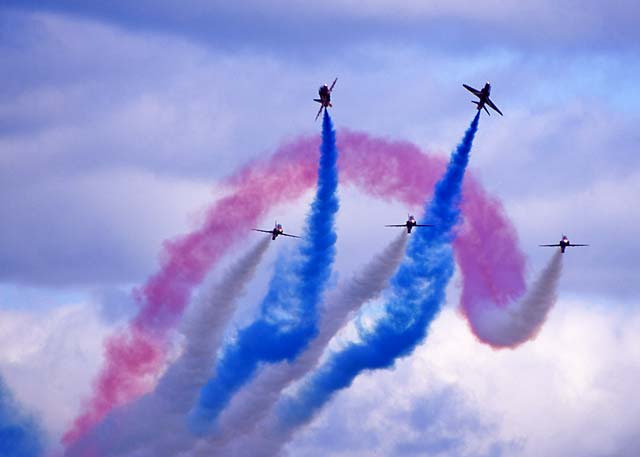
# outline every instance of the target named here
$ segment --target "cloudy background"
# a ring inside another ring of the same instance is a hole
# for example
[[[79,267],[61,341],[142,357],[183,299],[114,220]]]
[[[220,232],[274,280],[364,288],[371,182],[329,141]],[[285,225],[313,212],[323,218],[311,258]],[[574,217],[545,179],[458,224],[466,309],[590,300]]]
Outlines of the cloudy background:
[[[0,8],[0,207],[4,215],[0,228],[0,375],[24,409],[39,419],[52,448],[78,409],[102,360],[101,340],[136,311],[128,291],[155,272],[163,241],[197,226],[203,209],[218,196],[217,181],[251,159],[264,156],[289,138],[319,132],[314,122],[316,86],[338,76],[332,115],[337,127],[415,143],[425,150],[445,156],[457,142],[474,112],[462,82],[478,87],[490,79],[493,99],[506,116],[482,116],[470,168],[490,192],[502,200],[515,227],[533,278],[552,253],[535,245],[557,241],[562,233],[592,246],[566,254],[559,301],[537,340],[515,351],[496,352],[477,343],[456,311],[456,289],[424,345],[394,371],[363,376],[287,448],[290,455],[633,455],[640,426],[640,409],[632,407],[640,360],[633,338],[640,329],[637,229],[640,217],[634,197],[640,196],[640,90],[639,6],[633,1],[619,1],[613,6],[596,1],[483,2],[451,1],[401,2],[333,0],[311,4],[291,0],[230,2],[205,1],[155,2],[7,1]],[[370,230],[365,241],[352,218],[378,225],[417,209],[378,203],[345,188],[341,215],[338,275],[345,275],[371,254],[370,245],[389,241],[388,231]],[[263,222],[277,218],[293,231],[299,229],[307,200],[286,206]],[[249,309],[257,300],[282,242],[272,248],[246,302]]]

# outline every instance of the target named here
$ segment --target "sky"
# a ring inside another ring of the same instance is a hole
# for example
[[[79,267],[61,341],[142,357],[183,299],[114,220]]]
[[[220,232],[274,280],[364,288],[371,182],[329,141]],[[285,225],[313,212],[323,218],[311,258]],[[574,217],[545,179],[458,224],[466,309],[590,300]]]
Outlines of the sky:
[[[204,219],[204,210],[225,194],[224,180],[250,161],[267,158],[285,142],[320,134],[320,121],[315,122],[317,86],[338,77],[331,112],[339,144],[341,132],[361,132],[377,138],[409,142],[443,161],[455,147],[475,112],[462,83],[478,87],[491,80],[492,99],[505,115],[482,115],[468,170],[492,197],[501,201],[516,233],[516,249],[525,253],[527,280],[532,282],[553,253],[536,245],[557,242],[563,234],[591,246],[566,252],[556,303],[536,339],[515,349],[493,350],[475,339],[458,308],[461,278],[457,271],[448,289],[445,308],[434,322],[425,342],[393,368],[362,374],[286,445],[284,455],[631,456],[637,447],[640,412],[633,401],[640,360],[633,336],[640,330],[638,212],[632,196],[640,194],[640,159],[637,153],[640,117],[638,4],[631,1],[496,2],[438,1],[329,0],[310,4],[289,0],[229,2],[191,0],[151,2],[7,1],[0,6],[0,207],[5,215],[0,226],[0,382],[48,451],[60,450],[60,438],[76,417],[104,360],[103,341],[137,314],[132,292],[156,272],[165,254],[163,242],[198,228]],[[419,216],[420,208],[378,199],[347,186],[341,189],[335,281],[347,277],[393,238],[382,225],[403,222],[408,211]],[[277,260],[287,253],[287,240],[278,239],[268,250],[228,329],[251,321]],[[260,222],[268,230],[275,218],[294,234],[301,231],[312,195],[277,205]],[[225,220],[253,240],[240,214],[228,214]],[[210,275],[217,276],[233,258],[227,255]],[[355,331],[347,327],[333,344]]]

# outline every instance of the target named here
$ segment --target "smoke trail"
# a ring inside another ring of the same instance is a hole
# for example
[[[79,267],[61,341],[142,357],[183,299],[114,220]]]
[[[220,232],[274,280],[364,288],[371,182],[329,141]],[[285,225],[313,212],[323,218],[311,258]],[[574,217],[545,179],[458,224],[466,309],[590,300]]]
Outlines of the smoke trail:
[[[127,402],[150,389],[156,376],[165,365],[168,346],[168,332],[181,316],[192,290],[219,259],[243,237],[229,221],[230,215],[240,217],[249,224],[256,223],[272,206],[297,199],[316,182],[317,161],[320,141],[315,137],[302,137],[282,146],[270,158],[251,163],[220,184],[228,190],[228,196],[219,200],[207,210],[204,224],[193,232],[166,244],[160,271],[149,279],[138,295],[142,310],[128,328],[110,337],[105,344],[105,365],[97,377],[93,395],[85,404],[81,414],[66,435],[65,443],[70,443],[96,423],[113,407]],[[524,262],[514,230],[498,202],[487,195],[480,186],[465,178],[462,207],[465,219],[454,245],[459,266],[463,274],[463,307],[465,311],[474,305],[468,298],[478,292],[493,298],[498,305],[522,294],[524,290]],[[354,186],[372,196],[388,200],[398,200],[409,206],[419,205],[430,192],[446,164],[441,159],[428,154],[409,143],[375,138],[363,133],[345,131],[340,134],[340,164],[341,181]]]
[[[475,334],[484,342],[496,348],[509,347],[514,347],[530,339],[535,338],[545,321],[549,311],[556,301],[557,295],[557,288],[562,268],[562,255],[559,249],[553,256],[538,278],[527,292],[521,301],[504,309],[475,307],[470,318]]]
[[[4,457],[35,457],[43,454],[43,445],[42,434],[40,429],[34,420],[23,414],[6,386],[2,378],[0,378],[0,455]]]
[[[463,209],[465,221],[459,231],[454,244],[456,259],[464,278],[461,300],[463,311],[468,314],[478,301],[492,303],[499,307],[505,307],[508,303],[521,296],[525,290],[525,280],[524,275],[525,263],[524,256],[519,247],[518,237],[514,226],[504,214],[504,210],[500,202],[495,198],[489,196],[471,176],[465,182]]]
[[[179,239],[164,243],[165,255],[161,270],[147,281],[146,285],[135,293],[142,306],[140,312],[128,327],[111,336],[105,343],[105,365],[96,379],[92,396],[85,402],[81,413],[61,440],[66,445],[71,444],[97,423],[114,407],[121,405],[150,390],[158,373],[163,369],[170,346],[168,342],[168,332],[176,324],[189,300],[192,288],[201,282],[206,273],[243,234],[235,225],[229,223],[229,215],[237,215],[248,225],[255,224],[265,213],[270,206],[299,197],[312,183],[315,175],[311,164],[313,156],[299,154],[296,160],[284,167],[279,163],[298,151],[299,143],[282,147],[279,154],[266,161],[249,165],[223,184],[237,190],[219,201],[207,212],[205,223],[201,228]]]
[[[226,347],[216,367],[216,373],[201,391],[198,403],[190,416],[191,426],[197,431],[204,432],[227,405],[234,393],[252,377],[260,363],[294,359],[317,333],[317,307],[321,299],[322,292],[329,278],[335,255],[336,238],[334,223],[339,204],[337,198],[338,172],[337,166],[338,152],[335,142],[335,133],[328,111],[324,111],[321,149],[316,196],[311,206],[311,211],[306,222],[307,231],[296,258],[276,271],[261,306],[261,316],[251,325],[239,331],[235,342]]]
[[[407,235],[403,232],[348,281],[343,284],[335,291],[327,295],[325,302],[327,306],[323,311],[318,337],[313,340],[306,351],[292,363],[285,362],[267,367],[253,382],[239,393],[220,417],[220,427],[214,435],[199,446],[196,454],[210,455],[218,451],[227,443],[237,437],[251,432],[258,422],[267,415],[280,396],[283,389],[309,372],[317,363],[331,338],[346,324],[353,312],[360,308],[362,304],[377,297],[387,287],[389,279],[397,269],[405,250]],[[244,443],[239,446],[245,450],[246,455],[254,455],[250,443]]]
[[[517,233],[506,218],[494,216],[503,213],[498,201],[490,198],[477,198],[465,203],[465,217],[474,217],[475,223],[464,226],[455,242],[457,260],[462,273],[463,287],[461,298],[461,307],[471,329],[479,340],[496,348],[514,347],[535,337],[546,318],[547,313],[553,304],[561,267],[561,259],[552,258],[536,283],[525,294],[524,267],[524,258],[518,247]],[[474,194],[485,192],[473,182]],[[493,217],[486,217],[493,211]]]
[[[177,451],[186,447],[191,440],[191,434],[184,428],[184,417],[195,402],[199,389],[206,381],[214,367],[216,351],[220,346],[226,326],[234,311],[238,299],[253,276],[271,242],[270,238],[266,237],[231,266],[219,281],[206,288],[193,304],[184,320],[181,331],[186,338],[182,354],[165,372],[154,391],[129,405],[114,411],[84,439],[80,440],[68,450],[68,455],[85,456],[87,443],[94,449],[98,447],[103,455],[116,455],[140,448],[144,449],[147,456],[174,455]]]
[[[434,224],[433,230],[416,231],[409,243],[405,260],[391,281],[391,290],[385,307],[386,315],[378,321],[373,329],[361,331],[361,342],[352,343],[342,350],[334,354],[306,380],[296,394],[280,401],[278,408],[281,423],[274,431],[275,435],[269,444],[271,449],[264,448],[259,454],[270,455],[286,443],[297,428],[308,422],[318,410],[332,398],[336,391],[348,387],[358,374],[365,370],[391,367],[396,358],[408,355],[426,335],[427,327],[439,311],[445,297],[445,288],[454,271],[452,248],[451,244],[455,236],[454,229],[460,218],[459,206],[463,179],[479,118],[479,111],[452,156],[445,174],[436,185],[433,199],[425,209],[425,219]]]

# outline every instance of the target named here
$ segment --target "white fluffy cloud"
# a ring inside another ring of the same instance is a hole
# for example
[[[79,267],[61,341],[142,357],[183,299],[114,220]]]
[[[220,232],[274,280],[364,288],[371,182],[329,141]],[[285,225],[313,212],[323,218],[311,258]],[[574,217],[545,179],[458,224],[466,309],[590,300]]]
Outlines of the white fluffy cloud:
[[[434,323],[428,340],[410,357],[399,362],[394,370],[370,373],[360,377],[348,391],[342,392],[308,429],[301,433],[288,449],[288,455],[342,455],[357,456],[380,455],[461,455],[549,456],[576,455],[592,456],[625,455],[634,439],[640,419],[640,407],[635,400],[635,382],[640,374],[640,349],[635,342],[640,326],[640,313],[635,309],[609,307],[579,302],[561,301],[551,313],[551,317],[536,340],[514,350],[496,351],[477,342],[468,330],[465,323],[453,309],[447,308]]]
[[[112,329],[106,326],[101,319],[97,307],[86,304],[72,304],[45,311],[14,311],[0,310],[0,373],[20,404],[39,418],[45,430],[55,442],[79,409],[81,399],[86,397],[89,392],[92,379],[103,361],[102,340]]]
[[[433,324],[428,339],[411,357],[401,360],[394,370],[372,372],[359,377],[350,389],[341,393],[310,427],[299,434],[287,449],[289,455],[341,455],[348,456],[389,455],[472,455],[539,456],[584,455],[588,456],[629,455],[635,443],[636,424],[640,422],[640,407],[633,400],[640,369],[640,348],[635,342],[640,326],[640,313],[637,309],[602,303],[562,300],[555,307],[537,339],[514,350],[496,351],[475,341],[464,321],[452,307],[446,308]],[[54,441],[77,410],[80,400],[86,396],[92,379],[102,360],[102,338],[112,330],[102,321],[99,309],[92,305],[68,305],[44,312],[4,311],[0,312],[0,371],[19,401],[42,418],[43,424]]]

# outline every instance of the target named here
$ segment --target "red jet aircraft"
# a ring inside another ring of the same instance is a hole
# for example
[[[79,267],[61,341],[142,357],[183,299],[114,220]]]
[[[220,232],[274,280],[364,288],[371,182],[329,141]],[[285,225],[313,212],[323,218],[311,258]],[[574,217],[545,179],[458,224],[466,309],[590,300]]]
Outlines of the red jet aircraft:
[[[478,90],[463,83],[463,87],[472,93],[479,98],[479,101],[472,101],[472,103],[476,104],[478,110],[483,109],[483,107],[489,116],[490,114],[485,105],[488,105],[502,116],[503,114],[493,102],[489,98],[491,90],[491,86],[489,82],[487,82],[481,91]]]
[[[315,99],[313,100],[321,104],[321,106],[317,114],[315,119],[317,120],[323,109],[325,109],[328,107],[332,107],[331,100],[331,93],[337,81],[336,77],[330,87],[326,84],[325,84],[319,88],[319,99]]]

